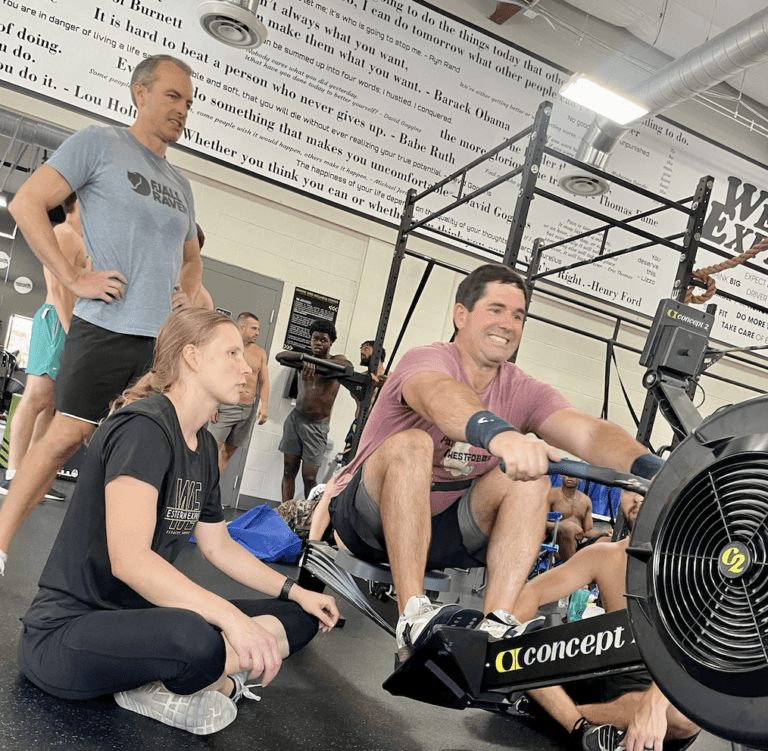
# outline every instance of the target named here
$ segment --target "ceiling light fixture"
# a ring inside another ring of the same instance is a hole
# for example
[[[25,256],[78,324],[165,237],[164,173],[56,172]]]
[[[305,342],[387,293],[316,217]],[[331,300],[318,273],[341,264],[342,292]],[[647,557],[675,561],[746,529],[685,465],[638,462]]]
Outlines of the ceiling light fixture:
[[[583,74],[574,74],[560,90],[560,96],[589,109],[621,125],[625,125],[635,121],[648,114],[649,110],[644,106],[605,86],[590,79]]]

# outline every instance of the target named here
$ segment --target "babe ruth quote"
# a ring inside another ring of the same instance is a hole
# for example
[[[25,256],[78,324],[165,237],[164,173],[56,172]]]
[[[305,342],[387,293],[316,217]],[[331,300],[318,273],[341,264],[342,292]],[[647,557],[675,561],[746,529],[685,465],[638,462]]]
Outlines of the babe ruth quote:
[[[429,187],[530,125],[538,107],[544,99],[554,102],[548,145],[573,156],[592,114],[557,98],[568,72],[413,0],[265,0],[258,10],[270,36],[260,48],[250,51],[232,49],[208,37],[197,22],[196,5],[182,0],[55,0],[0,0],[0,82],[110,121],[129,125],[136,116],[128,88],[133,67],[145,56],[165,52],[187,61],[194,70],[195,101],[180,146],[304,193],[393,224],[399,221],[407,189]],[[713,174],[716,184],[703,238],[737,254],[765,235],[767,195],[755,187],[766,184],[766,169],[665,121],[651,117],[628,132],[610,160],[608,169],[629,182],[674,200],[692,196],[701,175]],[[660,246],[552,276],[551,280],[627,308],[653,314],[659,298],[669,296],[679,256],[674,250]],[[514,178],[431,224],[460,244],[465,240],[482,247],[490,259],[502,256],[520,184]],[[527,262],[534,239],[553,242],[599,226],[599,221],[537,196],[530,211],[521,256]],[[543,271],[637,244],[637,236],[613,231],[563,245],[543,255]],[[765,341],[765,326],[750,322],[738,302],[721,301],[716,335],[735,343],[753,344]],[[616,187],[603,197],[570,199],[618,219],[654,208],[653,202]],[[522,140],[467,174],[464,195],[518,167],[528,141]],[[764,274],[741,268],[724,275],[719,285],[768,309]],[[665,211],[637,222],[644,229],[664,236],[684,232],[687,218]],[[452,202],[459,193],[456,179],[417,206],[416,218]],[[557,184],[563,163],[545,155],[538,184],[555,195],[565,196]],[[701,266],[721,260],[700,250]],[[765,323],[762,313],[748,316]]]

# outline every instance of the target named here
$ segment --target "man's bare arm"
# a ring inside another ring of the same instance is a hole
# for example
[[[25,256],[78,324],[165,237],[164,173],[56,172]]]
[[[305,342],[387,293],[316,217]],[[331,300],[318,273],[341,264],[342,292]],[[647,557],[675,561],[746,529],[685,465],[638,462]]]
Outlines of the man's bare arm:
[[[181,290],[186,296],[186,300],[181,296],[175,296],[172,305],[172,309],[181,308],[193,305],[201,298],[202,274],[203,267],[198,239],[197,235],[183,244],[183,259],[179,277],[179,283]]]
[[[548,443],[569,452],[594,465],[610,467],[622,471],[629,471],[634,460],[639,456],[647,453],[648,449],[630,436],[627,432],[615,424],[591,416],[575,408],[559,409],[548,417],[541,426],[539,432],[540,437]]]
[[[466,441],[466,424],[475,413],[487,409],[472,388],[444,373],[430,371],[414,374],[403,384],[402,395],[407,404],[424,418],[433,423],[449,438],[455,441]],[[489,452],[506,463],[508,477],[522,480],[535,479],[548,472],[548,460],[557,461],[560,457],[556,450],[532,437],[523,435],[518,432],[508,431],[497,434],[489,443]]]
[[[9,210],[34,254],[53,275],[77,297],[100,299],[106,302],[122,298],[124,294],[124,285],[129,281],[117,270],[93,271],[75,269],[62,252],[50,223],[47,212],[59,204],[72,193],[72,188],[62,175],[48,165],[41,165],[23,184],[9,206]]]
[[[270,386],[268,374],[268,367],[265,349],[259,347],[261,356],[258,374],[259,408],[258,406],[258,424],[261,425],[265,423],[268,418],[268,406],[270,391]]]
[[[87,254],[83,238],[77,234],[73,228],[65,224],[61,224],[54,228],[54,233],[60,248],[63,254],[76,270],[82,270],[86,268]],[[66,334],[68,335],[73,308],[77,298],[47,269],[46,282],[49,286],[58,318]]]
[[[601,532],[595,529],[593,524],[592,509],[591,501],[588,496],[585,495],[585,505],[586,503],[584,519],[582,527],[584,532],[584,537],[591,538],[597,538],[611,536],[612,532]]]

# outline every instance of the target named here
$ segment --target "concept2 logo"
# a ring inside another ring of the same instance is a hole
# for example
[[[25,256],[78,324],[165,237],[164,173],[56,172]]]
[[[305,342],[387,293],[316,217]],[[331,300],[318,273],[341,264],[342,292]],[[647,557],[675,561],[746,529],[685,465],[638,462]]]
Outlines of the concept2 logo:
[[[682,323],[707,330],[709,330],[709,322],[698,320],[684,314],[682,314],[678,311],[670,308],[667,312],[667,316],[676,320]]]

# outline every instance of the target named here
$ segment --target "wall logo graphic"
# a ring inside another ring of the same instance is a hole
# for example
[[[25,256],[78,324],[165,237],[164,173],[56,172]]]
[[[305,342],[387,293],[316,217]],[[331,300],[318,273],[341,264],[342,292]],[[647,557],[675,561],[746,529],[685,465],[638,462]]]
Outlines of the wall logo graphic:
[[[150,195],[151,189],[149,182],[144,176],[137,172],[128,171],[127,176],[133,190],[138,194],[144,196]]]

